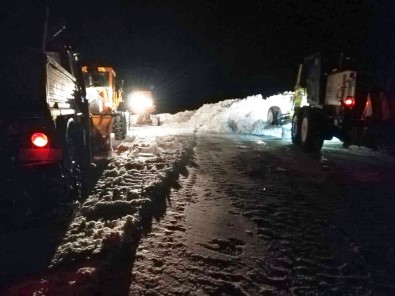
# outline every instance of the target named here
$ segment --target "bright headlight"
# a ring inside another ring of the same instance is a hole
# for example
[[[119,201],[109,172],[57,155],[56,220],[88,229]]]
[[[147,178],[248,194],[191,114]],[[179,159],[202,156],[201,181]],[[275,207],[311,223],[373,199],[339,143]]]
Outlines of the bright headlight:
[[[153,106],[153,101],[151,96],[142,91],[138,91],[131,93],[128,97],[129,101],[129,105],[132,111],[133,112],[138,113],[143,112]]]

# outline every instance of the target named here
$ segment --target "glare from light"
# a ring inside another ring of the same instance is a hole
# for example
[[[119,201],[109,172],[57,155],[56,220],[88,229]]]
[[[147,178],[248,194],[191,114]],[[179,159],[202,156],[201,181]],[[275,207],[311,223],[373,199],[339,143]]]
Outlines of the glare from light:
[[[45,134],[41,133],[35,133],[31,136],[31,140],[34,145],[38,147],[42,147],[46,146],[48,142],[48,138]]]
[[[153,101],[151,96],[145,92],[141,91],[137,91],[132,93],[128,96],[129,106],[130,107],[132,112],[137,113],[142,113],[153,107]]]

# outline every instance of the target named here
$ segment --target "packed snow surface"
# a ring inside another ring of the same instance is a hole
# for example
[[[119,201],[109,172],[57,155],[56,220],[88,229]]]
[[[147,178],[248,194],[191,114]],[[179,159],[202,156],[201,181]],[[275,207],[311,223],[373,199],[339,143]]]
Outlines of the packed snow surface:
[[[171,190],[180,189],[179,180],[180,175],[187,175],[187,167],[194,165],[193,154],[196,139],[193,135],[197,133],[226,133],[265,136],[282,139],[289,134],[289,127],[273,126],[266,123],[267,112],[271,106],[289,106],[292,91],[266,98],[256,95],[241,99],[231,99],[212,104],[206,104],[197,110],[190,110],[174,114],[159,114],[161,126],[131,127],[125,140],[121,142],[114,141],[114,154],[85,200],[81,201],[67,230],[50,264],[49,269],[55,271],[71,265],[70,275],[67,281],[63,282],[56,278],[57,289],[50,285],[55,280],[51,274],[41,277],[38,290],[55,292],[63,289],[65,294],[72,289],[83,289],[84,284],[95,280],[99,282],[103,274],[110,274],[109,270],[119,263],[119,253],[127,246],[136,243],[144,230],[144,219],[157,219],[164,215],[162,203],[167,204],[163,197],[170,196]],[[76,277],[83,273],[83,279]],[[362,148],[358,148],[360,153]]]
[[[131,233],[123,233],[125,228],[130,229],[141,219],[139,212],[150,201],[147,192],[159,186],[173,173],[177,173],[177,163],[182,160],[190,146],[169,134],[174,133],[212,132],[219,133],[238,133],[281,137],[283,129],[279,127],[269,127],[265,121],[267,112],[273,102],[289,100],[290,92],[263,99],[260,94],[242,99],[234,99],[222,101],[214,104],[206,104],[197,110],[180,112],[174,115],[166,114],[160,114],[160,120],[163,125],[159,128],[143,129],[135,128],[129,129],[129,137],[116,148],[114,157],[99,180],[93,192],[80,207],[79,212],[65,237],[64,242],[59,248],[53,262],[54,266],[70,257],[78,257],[82,254],[87,257],[101,253],[109,241],[128,241]],[[150,129],[154,134],[150,135]]]

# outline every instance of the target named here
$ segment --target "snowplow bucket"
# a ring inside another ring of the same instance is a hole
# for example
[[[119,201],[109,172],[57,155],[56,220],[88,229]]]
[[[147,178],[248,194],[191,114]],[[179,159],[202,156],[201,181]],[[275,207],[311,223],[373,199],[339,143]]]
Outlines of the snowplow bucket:
[[[109,114],[101,114],[97,115],[92,115],[93,133],[93,156],[97,158],[106,158],[111,157],[113,152],[111,139],[112,125],[113,116]]]

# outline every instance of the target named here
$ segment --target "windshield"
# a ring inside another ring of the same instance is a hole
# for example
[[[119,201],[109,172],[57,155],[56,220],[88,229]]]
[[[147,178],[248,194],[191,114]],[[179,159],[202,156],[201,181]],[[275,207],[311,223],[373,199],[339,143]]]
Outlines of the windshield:
[[[102,87],[109,87],[110,85],[110,73],[106,71],[105,72],[97,71],[92,71],[88,72],[84,72],[84,77],[85,85],[89,86]]]

